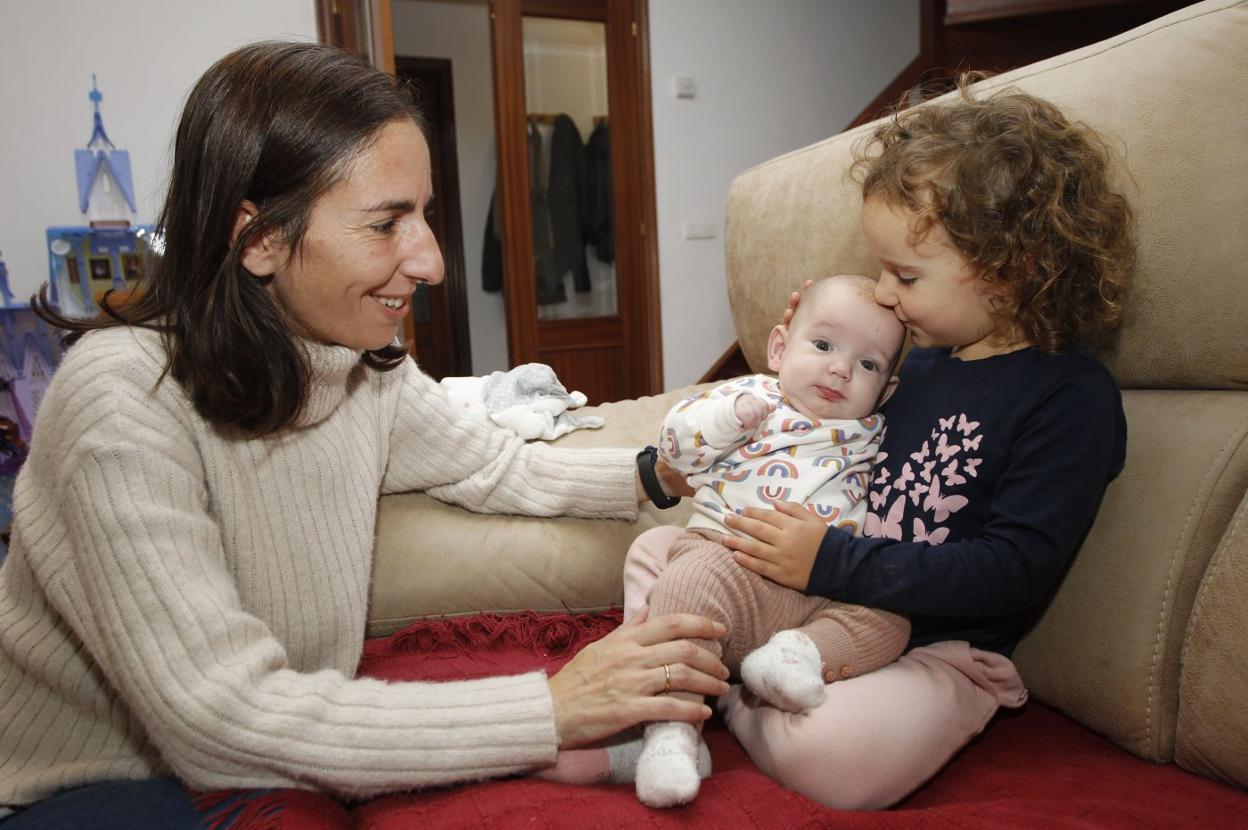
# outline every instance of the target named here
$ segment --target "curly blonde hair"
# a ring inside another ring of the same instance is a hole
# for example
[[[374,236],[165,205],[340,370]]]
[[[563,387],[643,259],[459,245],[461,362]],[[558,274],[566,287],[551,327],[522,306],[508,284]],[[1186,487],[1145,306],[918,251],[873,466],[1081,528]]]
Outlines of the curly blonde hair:
[[[1051,103],[1011,89],[978,99],[968,87],[978,76],[963,75],[955,100],[900,109],[855,149],[854,174],[861,182],[864,201],[873,197],[914,213],[914,233],[920,238],[938,222],[959,252],[977,272],[995,303],[996,316],[1015,342],[1024,340],[1051,354],[1077,346],[1093,349],[1108,347],[1122,320],[1126,290],[1136,262],[1132,212],[1125,198],[1111,187],[1109,173],[1110,152],[1104,140],[1088,126],[1069,120]]]

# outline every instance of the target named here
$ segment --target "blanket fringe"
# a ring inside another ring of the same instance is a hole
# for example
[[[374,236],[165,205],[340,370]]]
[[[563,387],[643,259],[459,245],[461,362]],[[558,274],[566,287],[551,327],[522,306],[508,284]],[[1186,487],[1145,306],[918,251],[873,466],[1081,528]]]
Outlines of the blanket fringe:
[[[379,650],[370,657],[417,653],[434,656],[458,656],[504,646],[519,646],[539,650],[545,656],[556,658],[574,653],[584,646],[606,635],[622,623],[622,611],[611,610],[600,613],[586,614],[522,612],[507,614],[489,613],[418,620],[380,643]]]

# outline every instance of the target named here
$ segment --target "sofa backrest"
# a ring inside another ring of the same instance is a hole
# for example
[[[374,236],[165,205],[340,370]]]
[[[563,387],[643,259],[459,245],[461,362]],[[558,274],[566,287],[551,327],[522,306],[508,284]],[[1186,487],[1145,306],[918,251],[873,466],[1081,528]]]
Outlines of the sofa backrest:
[[[1248,326],[1248,142],[1248,3],[1208,0],[1098,44],[986,80],[983,91],[1009,86],[1043,97],[1104,134],[1121,159],[1116,178],[1136,214],[1140,255],[1126,321],[1116,347],[1104,357],[1123,387],[1129,425],[1128,467],[1108,491],[1099,518],[1059,591],[1014,656],[1033,694],[1143,757],[1159,760],[1176,760],[1198,771],[1248,785],[1248,708],[1227,705],[1236,692],[1248,689],[1248,639],[1239,634],[1248,616],[1245,490],[1248,485],[1248,350],[1241,341]],[[847,175],[854,147],[876,126],[869,124],[750,169],[735,179],[728,198],[726,237],[729,296],[742,348],[752,367],[763,366],[766,333],[780,316],[787,294],[807,278],[845,271],[877,272],[859,229],[860,194]]]

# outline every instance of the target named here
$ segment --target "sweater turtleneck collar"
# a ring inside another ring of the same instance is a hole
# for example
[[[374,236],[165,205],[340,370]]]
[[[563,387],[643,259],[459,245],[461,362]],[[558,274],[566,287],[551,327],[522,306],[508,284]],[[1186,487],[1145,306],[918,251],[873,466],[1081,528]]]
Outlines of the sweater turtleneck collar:
[[[298,427],[314,426],[330,416],[363,376],[364,367],[359,360],[363,353],[343,346],[322,344],[307,340],[298,340],[306,355],[310,372],[306,403],[296,422]]]

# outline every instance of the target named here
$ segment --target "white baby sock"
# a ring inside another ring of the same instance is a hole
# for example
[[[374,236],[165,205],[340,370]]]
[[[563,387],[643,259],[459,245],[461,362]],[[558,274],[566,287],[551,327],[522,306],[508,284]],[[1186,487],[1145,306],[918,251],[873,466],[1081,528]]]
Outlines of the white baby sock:
[[[648,724],[645,730],[644,745],[637,763],[635,784],[637,797],[643,803],[652,807],[669,807],[687,803],[696,797],[700,784],[698,765],[698,733],[692,725],[684,722],[659,722]]]
[[[534,773],[535,777],[556,782],[583,785],[603,783],[630,783],[636,780],[638,760],[643,748],[643,728],[639,727],[620,734],[597,746],[559,751],[554,766],[538,770]],[[704,739],[699,734],[697,752],[697,770],[700,778],[707,778],[711,773],[712,767],[709,749]]]
[[[613,783],[636,782],[639,761],[645,742],[643,736],[634,739],[610,744],[605,748],[609,758],[609,781]],[[696,769],[700,780],[709,777],[712,771],[712,764],[709,749],[700,732],[697,736],[697,746]]]
[[[824,680],[821,673],[822,663],[818,648],[808,635],[798,630],[784,630],[774,634],[766,644],[747,655],[742,662],[740,672],[745,686],[772,706],[788,712],[803,712],[820,704],[825,698]]]

